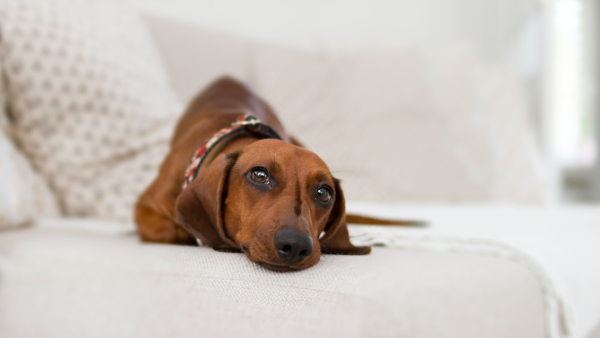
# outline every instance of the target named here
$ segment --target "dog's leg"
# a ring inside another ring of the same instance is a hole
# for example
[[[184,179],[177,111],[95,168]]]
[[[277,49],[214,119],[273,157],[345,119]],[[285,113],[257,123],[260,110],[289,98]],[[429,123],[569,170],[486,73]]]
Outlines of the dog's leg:
[[[196,239],[185,229],[183,227],[167,217],[146,206],[137,204],[135,215],[136,222],[141,240],[145,242],[152,242],[172,244],[192,245],[196,245]]]

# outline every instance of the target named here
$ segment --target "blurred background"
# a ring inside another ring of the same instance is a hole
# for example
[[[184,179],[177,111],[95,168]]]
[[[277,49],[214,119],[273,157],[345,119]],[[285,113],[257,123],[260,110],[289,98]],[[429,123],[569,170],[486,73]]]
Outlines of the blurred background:
[[[600,12],[597,0],[447,0],[399,1],[383,0],[361,1],[314,0],[292,1],[261,0],[255,1],[232,0],[210,1],[176,0],[166,1],[152,0],[138,0],[137,4],[146,11],[212,30],[314,54],[350,52],[377,49],[397,50],[417,46],[422,49],[468,48],[487,63],[498,65],[517,74],[526,91],[530,117],[535,129],[535,141],[555,170],[559,200],[570,203],[586,203],[600,201],[600,166],[598,162],[598,139],[597,134],[600,112],[600,102],[596,99],[599,88],[597,18]]]

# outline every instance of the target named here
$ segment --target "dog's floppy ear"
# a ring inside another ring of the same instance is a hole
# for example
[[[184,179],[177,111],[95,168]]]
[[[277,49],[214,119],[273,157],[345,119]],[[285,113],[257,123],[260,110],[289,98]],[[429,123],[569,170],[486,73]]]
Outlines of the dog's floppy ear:
[[[226,190],[226,186],[230,170],[235,163],[238,153],[220,155],[214,159],[204,171],[200,172],[194,181],[185,188],[176,200],[175,211],[175,220],[181,224],[195,237],[201,239],[203,243],[219,251],[240,251],[236,244],[225,234],[222,213],[223,202],[224,198],[223,194]]]
[[[335,199],[333,208],[331,212],[326,226],[324,230],[326,234],[320,239],[321,245],[321,251],[326,254],[362,255],[368,254],[372,251],[370,247],[356,247],[352,245],[349,238],[349,234],[346,221],[345,206],[345,201],[339,180],[334,179],[335,191]]]

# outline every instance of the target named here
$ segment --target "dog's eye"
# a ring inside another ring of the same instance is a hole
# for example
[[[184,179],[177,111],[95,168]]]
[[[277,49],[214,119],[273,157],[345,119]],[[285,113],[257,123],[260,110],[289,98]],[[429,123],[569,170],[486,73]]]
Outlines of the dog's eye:
[[[331,195],[330,191],[326,188],[325,187],[321,187],[316,191],[315,196],[318,201],[322,203],[326,203],[330,201],[331,199]]]
[[[253,181],[259,183],[268,184],[269,182],[269,177],[266,171],[262,169],[256,169],[251,172],[250,176]]]

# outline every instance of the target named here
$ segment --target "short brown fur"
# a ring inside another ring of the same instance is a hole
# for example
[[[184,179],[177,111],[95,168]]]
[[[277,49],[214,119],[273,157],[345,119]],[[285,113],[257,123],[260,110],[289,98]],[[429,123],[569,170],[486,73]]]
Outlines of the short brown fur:
[[[220,78],[194,99],[180,120],[173,137],[170,151],[163,163],[156,179],[139,198],[135,210],[135,219],[142,241],[194,245],[197,237],[216,250],[237,252],[242,251],[249,259],[270,269],[286,271],[308,268],[319,261],[321,252],[339,254],[364,255],[370,252],[370,247],[354,247],[350,242],[347,228],[344,197],[338,180],[332,177],[326,164],[315,154],[305,149],[295,140],[287,135],[281,123],[269,105],[243,84],[229,78]],[[276,131],[284,140],[267,139],[261,140],[248,135],[226,140],[223,145],[208,154],[196,178],[187,188],[182,190],[183,176],[195,151],[216,132],[231,125],[238,117],[250,113]],[[274,233],[284,226],[310,235],[313,241],[313,251],[306,259],[294,264],[287,264],[279,258],[273,244]],[[274,178],[269,190],[261,191],[248,183],[248,172],[257,165],[267,167]],[[315,202],[315,189],[324,184],[333,188],[333,202],[325,208]]]

